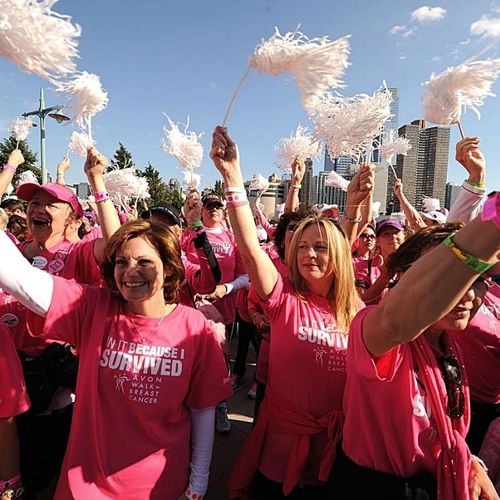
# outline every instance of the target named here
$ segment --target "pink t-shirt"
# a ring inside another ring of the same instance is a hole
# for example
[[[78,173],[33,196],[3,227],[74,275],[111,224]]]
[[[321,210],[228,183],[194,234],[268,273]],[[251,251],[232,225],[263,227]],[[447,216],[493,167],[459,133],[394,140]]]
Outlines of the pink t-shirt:
[[[362,324],[365,317],[375,306],[368,306],[358,313],[351,325],[347,358],[348,375],[344,399],[345,416],[343,446],[346,455],[357,464],[396,476],[408,478],[426,471],[431,472],[437,478],[436,462],[433,450],[441,447],[425,389],[408,344],[399,345],[375,361],[366,348],[362,336]]]
[[[381,273],[377,265],[377,259],[366,259],[359,257],[352,257],[353,262],[356,285],[359,286],[358,282],[362,282],[366,285],[365,288],[368,288],[377,280]]]
[[[218,262],[221,273],[220,285],[233,281],[236,277],[246,273],[242,259],[237,249],[234,236],[231,232],[224,229],[220,231],[215,231],[205,228],[207,236]],[[236,308],[235,305],[235,294],[231,293],[212,303],[221,312],[224,317],[224,324],[231,324],[235,319]],[[194,246],[193,237],[196,233],[192,231],[185,231],[183,238],[182,247],[185,252],[187,257],[191,262],[198,263],[198,257]]]
[[[452,332],[455,340],[461,348],[464,356],[471,394],[471,400],[476,402],[493,404],[500,403],[500,286],[495,284],[487,290],[483,303],[465,330],[457,332]]]
[[[303,408],[315,418],[322,416],[333,410],[342,410],[343,394],[346,376],[346,356],[348,335],[338,329],[335,318],[329,313],[329,305],[327,299],[311,294],[304,301],[293,291],[290,281],[278,274],[278,280],[271,294],[266,301],[261,301],[264,310],[271,323],[268,386],[273,390]],[[259,470],[271,480],[283,482],[289,455],[295,436],[279,433],[267,433]],[[311,450],[308,463],[306,467],[305,479],[308,484],[318,482],[319,463],[326,439],[326,435],[321,433],[311,437]]]
[[[30,406],[23,375],[21,364],[10,332],[3,324],[0,324],[0,418],[9,418],[20,414],[28,410]]]
[[[176,500],[188,486],[190,455],[190,408],[199,409],[215,405],[232,393],[222,352],[213,330],[200,312],[180,304],[159,324],[159,319],[127,314],[124,302],[108,289],[80,285],[73,281],[55,278],[54,294],[43,330],[52,336],[75,345],[80,352],[80,361],[76,392],[77,396],[69,441],[55,499],[77,498],[135,500],[141,498]],[[44,319],[28,312],[28,321],[42,323]]]

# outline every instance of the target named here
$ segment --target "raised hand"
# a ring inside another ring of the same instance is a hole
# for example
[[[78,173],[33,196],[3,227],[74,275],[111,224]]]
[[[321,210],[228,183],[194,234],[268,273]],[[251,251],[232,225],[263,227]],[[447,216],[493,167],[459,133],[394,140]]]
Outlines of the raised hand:
[[[8,159],[7,164],[15,168],[16,168],[23,163],[24,163],[24,158],[21,151],[18,149],[14,149],[9,155]]]
[[[362,164],[358,172],[354,176],[348,186],[347,195],[349,201],[349,205],[360,205],[369,195],[374,187],[374,170],[375,166],[371,164]]]
[[[202,204],[199,193],[196,191],[191,191],[187,197],[183,207],[183,212],[186,219],[189,225],[197,221],[201,220],[201,212]]]
[[[107,158],[103,155],[94,147],[89,147],[87,154],[87,158],[84,166],[84,170],[88,178],[89,177],[94,177],[101,176],[105,173],[108,163]]]
[[[303,159],[296,157],[292,163],[291,165],[292,175],[292,184],[295,185],[299,184],[302,182],[305,172],[305,163]]]
[[[236,173],[240,175],[239,155],[237,146],[230,138],[225,127],[217,126],[214,131],[213,134],[210,156],[216,167],[222,175],[223,177],[232,176]]]
[[[469,180],[476,182],[484,182],[484,178],[486,166],[485,158],[479,148],[480,142],[479,138],[475,137],[467,137],[456,143],[456,152],[455,159],[466,169],[469,174]]]

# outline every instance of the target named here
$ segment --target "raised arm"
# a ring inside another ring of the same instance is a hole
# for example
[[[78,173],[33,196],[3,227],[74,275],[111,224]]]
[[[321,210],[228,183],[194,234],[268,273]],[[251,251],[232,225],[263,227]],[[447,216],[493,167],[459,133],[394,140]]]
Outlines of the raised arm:
[[[427,227],[421,216],[416,209],[408,200],[405,195],[403,191],[403,185],[400,179],[396,179],[393,188],[395,194],[399,201],[407,221],[411,228],[416,232],[421,229]]]
[[[18,166],[24,163],[24,157],[19,149],[15,149],[9,155],[7,164],[3,166],[2,172],[1,170],[0,175],[0,198],[5,194],[9,185],[12,181]]]
[[[459,221],[466,223],[474,219],[481,212],[485,199],[485,187],[486,165],[485,158],[479,148],[479,139],[467,137],[458,142],[456,146],[456,154],[455,158],[467,171],[468,177],[464,182],[457,198],[451,208],[448,217],[448,222]]]
[[[292,162],[291,168],[292,172],[291,186],[288,192],[285,204],[285,212],[289,212],[294,211],[298,208],[299,204],[299,193],[301,188],[301,184],[305,173],[305,163],[303,159],[297,158]]]
[[[87,158],[84,167],[91,189],[96,201],[98,218],[102,231],[103,237],[95,240],[94,245],[94,256],[97,262],[99,263],[104,261],[104,250],[109,239],[120,226],[120,222],[114,205],[107,192],[103,177],[108,161],[96,148],[92,147],[88,150]]]
[[[341,221],[341,226],[348,238],[351,246],[358,237],[358,227],[362,220],[361,206],[369,196],[374,187],[374,165],[363,164],[354,176],[348,186],[345,211]]]
[[[68,157],[64,157],[60,162],[57,167],[57,171],[56,180],[57,184],[64,185],[66,185],[65,175],[68,170],[69,170],[70,166],[70,161]]]
[[[367,348],[374,356],[380,356],[399,344],[405,343],[415,339],[427,329],[452,310],[470,287],[479,274],[465,264],[451,248],[442,244],[419,259],[404,274],[398,283],[364,319],[363,328],[364,341]],[[477,219],[467,225],[454,236],[454,244],[462,251],[482,261],[493,263],[498,261],[500,246],[500,230],[494,222]]]
[[[265,252],[260,248],[255,225],[248,201],[231,201],[227,199],[227,205],[236,241],[250,279],[259,296],[264,300],[272,291],[278,278],[277,270]],[[227,196],[233,198],[246,198],[237,145],[229,138],[226,128],[218,126],[214,131],[210,156],[223,178]]]

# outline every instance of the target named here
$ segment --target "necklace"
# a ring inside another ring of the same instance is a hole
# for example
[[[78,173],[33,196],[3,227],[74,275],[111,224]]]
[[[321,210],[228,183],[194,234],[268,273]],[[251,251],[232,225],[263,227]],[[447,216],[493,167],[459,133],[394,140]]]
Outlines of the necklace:
[[[141,344],[145,344],[148,339],[155,334],[156,334],[160,326],[168,312],[169,312],[167,308],[164,308],[164,311],[158,322],[154,328],[149,332],[147,336],[143,337],[140,333],[138,328],[132,316],[126,315],[127,319],[129,319],[135,331],[135,332],[140,339],[141,340]]]

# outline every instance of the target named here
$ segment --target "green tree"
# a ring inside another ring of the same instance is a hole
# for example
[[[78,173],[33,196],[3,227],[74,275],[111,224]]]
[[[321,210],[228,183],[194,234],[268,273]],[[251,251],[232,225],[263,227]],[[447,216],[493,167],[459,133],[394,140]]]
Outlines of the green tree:
[[[119,143],[119,147],[114,154],[113,158],[110,163],[110,165],[107,170],[108,171],[118,168],[118,169],[122,169],[126,168],[135,167],[131,153],[127,149],[120,141]]]
[[[167,188],[167,190],[166,197],[164,201],[168,204],[178,209],[179,210],[181,210],[185,200],[181,190],[174,189],[170,188]]]
[[[146,168],[141,174],[142,176],[147,178],[148,184],[148,189],[150,196],[146,201],[147,205],[151,207],[159,203],[164,203],[167,196],[168,187],[163,181],[158,170],[152,165],[148,161],[148,165]]]
[[[220,180],[216,180],[213,192],[218,195],[221,199],[225,199],[225,195],[223,186],[223,182]]]
[[[29,147],[26,141],[20,141],[18,146],[22,153],[25,161],[18,167],[13,179],[13,185],[16,185],[19,179],[20,174],[28,170],[31,170],[37,178],[40,183],[41,181],[41,169],[36,166],[37,156]],[[12,136],[0,142],[0,165],[4,165],[8,163],[8,158],[11,152],[16,148],[17,140]]]

